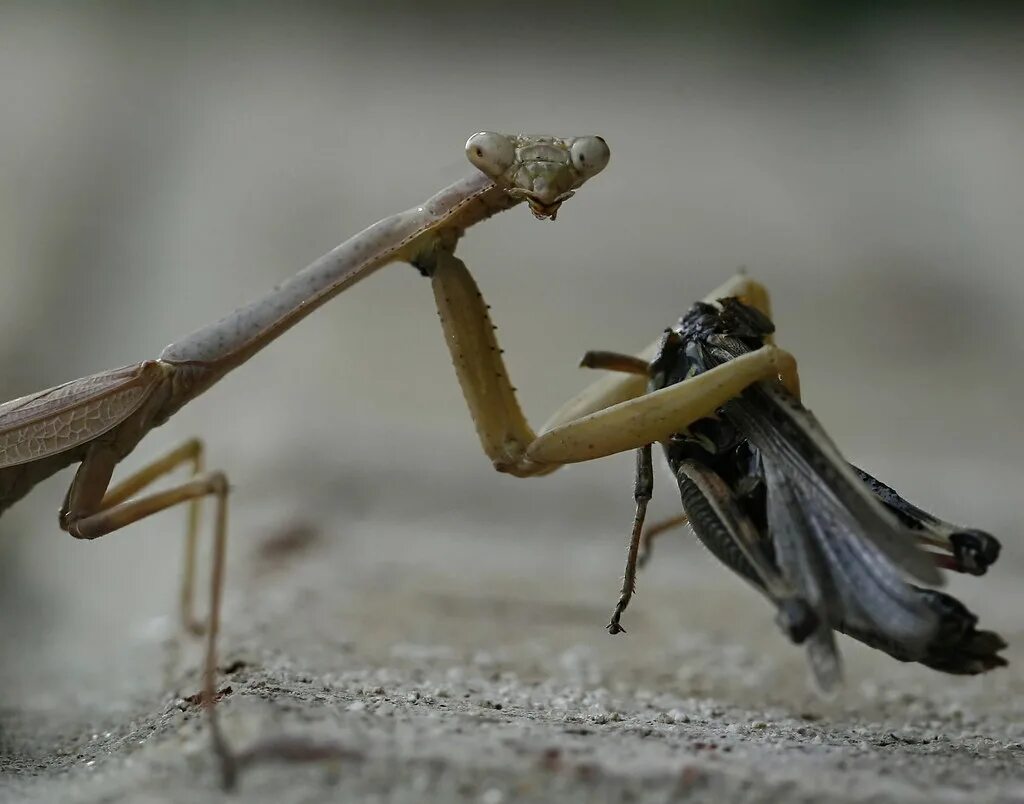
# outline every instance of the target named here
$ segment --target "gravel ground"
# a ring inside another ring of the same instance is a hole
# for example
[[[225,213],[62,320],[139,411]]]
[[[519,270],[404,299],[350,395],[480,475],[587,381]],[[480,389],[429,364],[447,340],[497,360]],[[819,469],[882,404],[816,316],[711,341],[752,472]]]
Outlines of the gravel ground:
[[[315,739],[341,748],[339,758],[316,765],[257,765],[242,775],[242,800],[255,802],[368,801],[477,801],[979,802],[1024,800],[1024,742],[1019,611],[1022,597],[1011,564],[953,588],[1010,640],[1012,667],[984,678],[951,679],[922,668],[901,665],[843,638],[848,680],[843,692],[830,701],[811,694],[801,654],[776,634],[768,607],[686,538],[663,544],[628,615],[629,634],[613,638],[602,630],[614,597],[621,547],[609,538],[593,539],[601,524],[569,519],[560,510],[585,510],[587,495],[566,499],[534,486],[531,526],[510,527],[450,513],[456,502],[451,486],[402,477],[410,515],[389,521],[307,509],[308,518],[282,517],[277,528],[263,527],[235,551],[223,644],[221,709],[225,730],[236,747],[284,734]],[[7,702],[1,713],[5,800],[31,802],[222,801],[196,695],[199,646],[175,641],[169,617],[150,618],[127,640],[120,634],[110,668],[96,667],[104,639],[68,632],[76,618],[65,616],[44,642],[23,640],[24,654],[5,667]],[[236,510],[260,509],[256,499],[241,491],[233,497]],[[630,516],[626,485],[619,520]]]

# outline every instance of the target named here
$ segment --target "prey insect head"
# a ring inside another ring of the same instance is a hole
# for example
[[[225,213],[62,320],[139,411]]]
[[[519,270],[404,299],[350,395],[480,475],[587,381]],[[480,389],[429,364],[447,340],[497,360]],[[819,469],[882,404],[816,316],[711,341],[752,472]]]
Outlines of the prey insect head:
[[[560,207],[585,181],[603,170],[609,160],[610,152],[606,143],[601,137],[591,136],[565,139],[545,136],[507,135],[491,132],[479,132],[468,139],[466,146],[467,157],[473,164],[513,197],[526,201],[536,218],[554,220]]]
[[[737,297],[727,297],[718,300],[717,305],[700,302],[695,303],[680,322],[679,328],[683,335],[689,338],[702,339],[714,334],[725,335],[746,340],[760,341],[766,336],[774,332],[775,327],[772,321],[759,310],[743,303]]]

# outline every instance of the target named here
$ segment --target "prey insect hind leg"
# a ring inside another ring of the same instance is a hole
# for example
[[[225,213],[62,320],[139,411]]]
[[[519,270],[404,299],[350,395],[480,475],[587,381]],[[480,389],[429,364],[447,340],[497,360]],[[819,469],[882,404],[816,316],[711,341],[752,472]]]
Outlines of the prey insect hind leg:
[[[770,600],[776,608],[776,622],[795,644],[802,643],[818,626],[818,618],[809,604],[782,575],[749,516],[743,511],[733,491],[718,474],[703,464],[693,461],[683,461],[678,464],[676,476],[682,502],[692,529],[699,540],[728,567],[743,577]]]
[[[642,533],[637,563],[639,568],[645,567],[653,557],[653,549],[654,541],[663,534],[689,523],[689,518],[687,514],[681,513],[654,523],[646,527]]]
[[[982,576],[999,557],[1001,546],[996,538],[981,530],[960,527],[944,521],[906,501],[893,489],[852,464],[851,468],[881,502],[896,515],[899,520],[912,531],[922,546],[934,548],[944,552],[932,554],[941,568],[953,571]]]

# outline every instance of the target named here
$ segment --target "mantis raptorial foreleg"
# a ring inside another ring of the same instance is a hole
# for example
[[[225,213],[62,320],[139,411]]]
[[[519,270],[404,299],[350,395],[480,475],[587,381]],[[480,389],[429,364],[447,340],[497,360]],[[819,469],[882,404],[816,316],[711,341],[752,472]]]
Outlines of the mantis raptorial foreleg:
[[[557,469],[523,464],[524,451],[537,438],[524,417],[507,373],[483,297],[464,263],[449,252],[440,252],[432,274],[432,283],[436,303],[456,373],[485,453],[499,470],[523,476],[542,474]]]
[[[762,380],[779,380],[789,389],[798,390],[795,359],[788,353],[774,346],[766,346],[693,377],[654,392],[626,401],[555,428],[539,436],[525,451],[526,460],[540,464],[562,464],[589,460],[625,451],[663,440],[684,429],[695,421],[708,416],[751,385]]]
[[[607,630],[614,634],[623,630],[619,621],[633,594],[646,510],[652,491],[651,445],[686,429],[692,422],[710,415],[749,386],[764,380],[780,381],[795,398],[800,398],[796,362],[790,354],[771,344],[653,393],[645,393],[650,362],[656,356],[660,340],[636,357],[612,352],[588,352],[581,365],[620,373],[597,382],[561,408],[537,437],[528,425],[515,396],[483,297],[465,265],[451,254],[440,253],[432,277],[435,298],[452,359],[485,452],[498,470],[521,476],[543,475],[566,463],[584,461],[637,448],[636,508],[621,593]],[[747,554],[763,587],[779,606],[793,594],[748,540],[734,536],[741,550]],[[767,315],[771,311],[765,287],[741,274],[719,287],[709,297],[710,302],[730,295],[742,298]]]
[[[484,451],[498,470],[519,476],[547,475],[561,464],[586,460],[644,446],[668,436],[710,413],[754,382],[779,377],[796,398],[800,398],[795,360],[787,353],[771,345],[691,379],[645,396],[646,377],[633,373],[602,378],[561,408],[536,437],[523,415],[498,346],[486,304],[466,266],[457,257],[440,251],[432,272],[432,284],[447,343]],[[712,300],[736,294],[764,311],[771,310],[765,287],[741,274],[716,289],[708,298]],[[659,344],[653,343],[639,355],[639,359],[652,359]]]
[[[642,395],[646,390],[646,377],[632,372],[625,374],[613,374],[595,381],[559,408],[542,426],[540,432],[544,433],[557,427],[613,405]],[[738,274],[715,289],[703,299],[708,303],[726,297],[733,296],[769,315],[771,310],[769,295],[765,287],[745,274]],[[654,358],[661,343],[660,338],[648,344],[634,359],[647,362]],[[611,366],[593,367],[617,370]]]
[[[640,396],[645,393],[647,385],[647,377],[635,374],[610,374],[592,383],[581,392],[562,405],[542,426],[540,432],[544,433],[566,423],[577,420],[595,412]],[[659,344],[655,343],[639,354],[640,360],[652,353]]]

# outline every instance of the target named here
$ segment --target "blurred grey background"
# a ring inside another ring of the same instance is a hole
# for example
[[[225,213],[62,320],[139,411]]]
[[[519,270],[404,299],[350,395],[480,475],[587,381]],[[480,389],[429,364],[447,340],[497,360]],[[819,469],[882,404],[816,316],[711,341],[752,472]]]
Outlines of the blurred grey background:
[[[848,455],[924,507],[999,534],[1005,546],[1004,590],[1023,566],[1018,505],[1023,478],[1021,421],[1024,285],[1023,49],[1014,6],[898,4],[882,15],[865,4],[637,3],[617,8],[570,3],[530,10],[499,4],[174,5],[7,3],[0,8],[0,388],[5,400],[85,374],[155,356],[165,344],[256,296],[369,223],[418,202],[468,171],[461,145],[474,130],[602,134],[613,148],[609,169],[565,206],[556,224],[539,223],[519,208],[469,232],[460,249],[489,299],[525,410],[535,425],[593,377],[574,367],[584,349],[637,349],[742,265],[773,291],[779,341],[799,357],[806,400]],[[147,438],[123,468],[130,469],[194,433],[207,440],[209,465],[224,468],[233,482],[232,547],[239,568],[254,543],[293,522],[400,522],[410,546],[427,537],[417,522],[468,520],[481,535],[529,545],[528,561],[571,576],[578,555],[590,553],[608,579],[591,603],[612,603],[631,509],[632,458],[624,455],[526,482],[493,474],[480,453],[441,339],[428,285],[409,267],[396,264],[342,295]],[[136,673],[125,655],[173,612],[182,514],[170,513],[94,544],[76,543],[57,529],[56,512],[71,474],[65,471],[0,518],[3,673],[9,700],[125,688]],[[977,581],[965,594],[997,626],[1020,629],[1016,618]],[[660,482],[651,516],[674,513],[677,494]],[[689,561],[707,560],[683,540],[670,548]],[[478,568],[454,555],[455,572],[470,577]],[[403,540],[373,558],[384,569]]]

